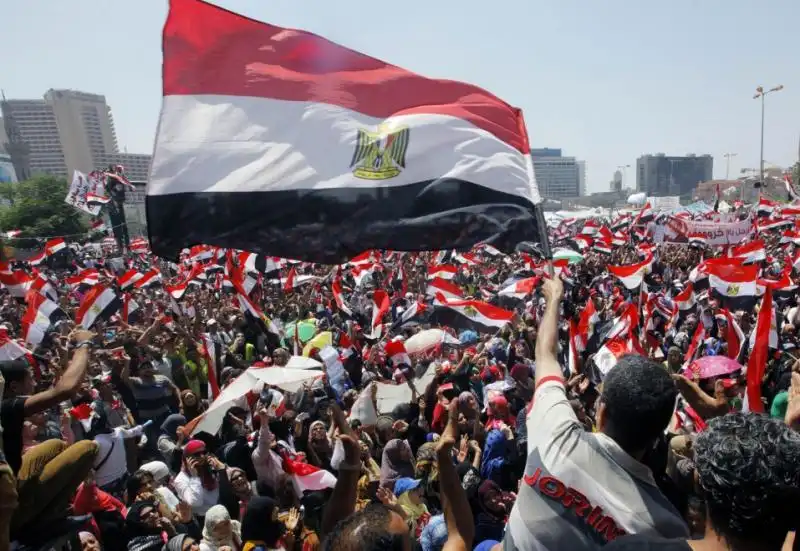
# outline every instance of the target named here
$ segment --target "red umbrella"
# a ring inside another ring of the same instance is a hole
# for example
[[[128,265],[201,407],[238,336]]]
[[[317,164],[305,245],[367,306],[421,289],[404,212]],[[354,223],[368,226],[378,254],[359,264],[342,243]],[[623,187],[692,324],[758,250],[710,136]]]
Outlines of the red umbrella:
[[[698,373],[699,379],[705,379],[733,374],[743,369],[743,366],[734,360],[724,356],[716,355],[702,357],[694,361],[684,370],[683,375],[691,379]]]

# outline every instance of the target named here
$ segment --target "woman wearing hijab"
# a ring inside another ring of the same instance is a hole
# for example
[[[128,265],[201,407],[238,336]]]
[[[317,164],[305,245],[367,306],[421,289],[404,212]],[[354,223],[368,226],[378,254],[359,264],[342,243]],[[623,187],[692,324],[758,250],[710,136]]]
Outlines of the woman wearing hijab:
[[[126,526],[129,539],[126,551],[161,551],[165,543],[164,533],[171,537],[175,535],[174,526],[159,515],[157,504],[153,501],[146,500],[134,503],[129,509],[126,519]]]
[[[491,430],[487,435],[481,460],[480,475],[485,480],[492,480],[504,488],[513,488],[511,479],[514,476],[510,467],[516,461],[517,452],[512,431],[509,427],[503,426],[502,430]]]
[[[202,413],[204,409],[201,404],[197,394],[191,390],[184,390],[180,393],[181,403],[181,410],[187,421],[191,421],[198,417]]]
[[[308,462],[322,469],[331,470],[331,462],[333,455],[333,447],[327,432],[325,423],[319,420],[312,422],[309,428],[308,443]]]
[[[380,467],[376,461],[372,457],[370,447],[365,441],[361,440],[359,443],[361,452],[361,456],[363,475],[367,477],[369,482],[378,482],[380,479]]]
[[[412,462],[413,455],[409,446],[404,440],[395,439],[388,442],[383,451],[381,463],[380,486],[392,489],[395,482],[399,479],[404,477],[411,478],[414,476],[414,466]]]
[[[178,498],[189,505],[200,523],[208,510],[219,502],[219,472],[225,468],[217,459],[207,453],[205,443],[199,440],[190,440],[183,449],[183,458],[181,471],[175,478],[174,485]]]
[[[394,494],[397,498],[397,503],[402,509],[406,516],[406,521],[414,538],[419,539],[422,533],[422,531],[429,521],[431,517],[423,500],[423,490],[421,486],[421,481],[410,478],[400,478],[395,483],[394,490]]]
[[[241,525],[241,539],[243,543],[242,551],[285,551],[294,549],[294,531],[298,526],[299,518],[295,511],[285,525],[278,518],[278,506],[275,500],[265,497],[256,497],[251,500]]]
[[[488,419],[485,427],[487,431],[496,430],[501,429],[503,425],[514,426],[516,421],[511,415],[508,401],[504,395],[497,395],[490,399],[487,409]]]
[[[249,502],[255,494],[252,486],[247,478],[246,472],[239,468],[228,466],[226,470],[227,477],[221,481],[220,488],[220,496],[219,503],[225,506],[231,518],[236,521],[240,520],[243,516]]]
[[[438,513],[441,509],[441,504],[439,498],[439,484],[438,476],[439,474],[435,442],[427,442],[418,449],[415,466],[415,478],[421,481],[421,485],[429,507],[433,511]]]
[[[170,473],[166,463],[159,461],[152,461],[142,465],[139,470],[149,472],[153,478],[153,490],[161,502],[163,502],[172,513],[176,513],[180,501],[174,493],[168,486],[170,477]]]
[[[503,538],[507,515],[510,509],[508,502],[510,497],[495,483],[486,479],[479,487],[476,499],[475,530],[474,544],[487,540],[502,540]]]
[[[464,391],[457,397],[459,417],[459,428],[462,434],[470,434],[477,435],[482,427],[480,420],[480,413],[478,401],[473,393],[469,391]],[[445,421],[447,416],[445,412]]]
[[[164,459],[164,462],[174,471],[179,470],[180,466],[179,459],[180,453],[176,454],[182,444],[183,436],[182,431],[179,435],[178,429],[186,425],[187,420],[183,415],[177,414],[172,414],[165,419],[160,428],[161,432],[157,441],[157,446]]]
[[[232,519],[227,509],[221,505],[216,505],[210,508],[206,514],[203,532],[203,538],[200,543],[200,551],[218,551],[226,546],[235,551],[241,548],[240,523]]]
[[[163,548],[163,551],[199,551],[201,546],[193,539],[185,534],[178,534],[170,539]]]

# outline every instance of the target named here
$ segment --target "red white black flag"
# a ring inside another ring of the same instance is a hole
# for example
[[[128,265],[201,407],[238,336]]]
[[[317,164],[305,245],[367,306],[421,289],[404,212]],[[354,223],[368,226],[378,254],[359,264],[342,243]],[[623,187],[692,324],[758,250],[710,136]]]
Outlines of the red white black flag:
[[[521,241],[541,242],[548,253],[540,198],[531,165],[530,148],[521,111],[488,92],[470,84],[426,78],[302,31],[287,29],[249,19],[209,3],[192,0],[172,0],[163,35],[163,101],[147,195],[148,232],[154,253],[175,259],[185,246],[201,243],[336,265],[369,248],[399,251],[456,249],[465,251],[482,241],[508,253]]]

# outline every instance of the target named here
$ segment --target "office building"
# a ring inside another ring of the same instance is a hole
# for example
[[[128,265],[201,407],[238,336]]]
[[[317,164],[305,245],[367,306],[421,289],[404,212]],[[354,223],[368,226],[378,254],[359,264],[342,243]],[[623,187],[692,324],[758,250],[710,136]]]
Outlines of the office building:
[[[57,125],[68,173],[78,170],[85,173],[103,166],[103,156],[118,153],[117,140],[113,120],[104,96],[71,90],[51,90],[46,91],[44,96],[45,102],[52,107]]]
[[[531,155],[538,188],[542,197],[554,199],[568,197],[578,197],[583,195],[585,191],[585,162],[577,160],[573,157],[562,156],[562,149],[540,148],[531,150]]]
[[[151,155],[120,153],[112,115],[104,96],[79,91],[50,89],[45,93],[43,99],[29,100],[2,100],[1,104],[5,137],[0,133],[0,145],[10,155],[18,177],[23,180],[37,173],[50,174],[70,179],[75,169],[85,173],[112,165],[120,164],[124,166],[131,180],[147,181]]]
[[[614,172],[613,178],[610,184],[610,191],[615,192],[619,192],[622,190],[623,182],[623,174],[619,169]]]
[[[7,141],[3,144],[4,150],[10,155],[18,177],[25,179],[36,173],[52,174],[56,176],[67,177],[68,172],[56,118],[52,107],[44,100],[12,100],[3,100],[0,104]]]
[[[637,191],[644,192],[649,196],[678,196],[691,195],[695,189],[698,183],[711,180],[713,171],[713,158],[709,155],[699,155],[689,154],[685,156],[667,156],[662,153],[652,155],[643,155],[637,159],[636,168],[636,175]]]
[[[106,155],[102,157],[101,165],[105,167],[109,165],[123,165],[127,178],[132,181],[138,181],[145,182],[148,180],[150,167],[152,156],[147,154],[116,153],[111,155]]]
[[[531,155],[533,158],[544,157],[562,157],[562,149],[558,148],[532,148],[531,151]]]

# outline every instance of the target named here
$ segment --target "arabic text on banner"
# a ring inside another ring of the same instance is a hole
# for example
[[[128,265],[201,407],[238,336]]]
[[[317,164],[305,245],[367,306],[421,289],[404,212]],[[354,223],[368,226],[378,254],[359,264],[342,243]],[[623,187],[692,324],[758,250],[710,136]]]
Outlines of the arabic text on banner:
[[[745,239],[750,233],[752,225],[750,220],[724,222],[706,221],[694,221],[671,216],[663,226],[663,232],[659,232],[662,242],[673,243],[688,243],[690,234],[702,234],[709,246],[721,246],[738,244]]]
[[[93,215],[97,215],[101,209],[101,205],[87,205],[86,200],[87,193],[93,193],[97,183],[90,180],[86,175],[75,169],[71,185],[65,198],[65,202],[78,209]]]
[[[648,197],[646,201],[650,203],[652,209],[657,211],[670,210],[680,208],[680,196],[665,196],[663,197]]]

